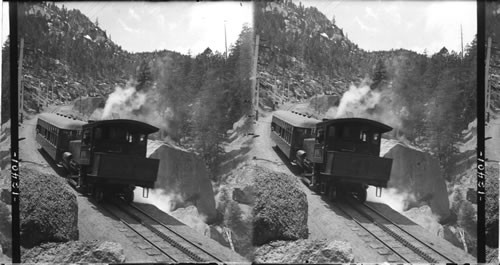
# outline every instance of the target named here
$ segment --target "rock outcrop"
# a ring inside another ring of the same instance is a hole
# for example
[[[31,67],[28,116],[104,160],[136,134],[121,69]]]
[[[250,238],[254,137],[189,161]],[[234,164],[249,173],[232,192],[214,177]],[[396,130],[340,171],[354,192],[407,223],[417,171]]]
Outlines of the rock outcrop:
[[[214,194],[207,169],[203,160],[194,153],[185,150],[167,143],[156,141],[148,141],[147,157],[160,159],[160,163],[158,173],[158,178],[155,184],[155,188],[162,189],[168,194],[175,194],[174,198],[176,207],[182,207],[191,204],[195,205],[199,213],[206,216],[208,221],[213,220],[217,215],[215,206]]]
[[[430,206],[432,213],[436,215],[441,222],[450,216],[450,206],[446,184],[438,160],[427,153],[414,147],[409,146],[395,140],[382,140],[381,151],[381,156],[393,159],[390,181],[388,183],[388,188],[394,188],[398,193],[405,194],[408,201],[406,202],[407,208],[402,210],[408,210],[409,208],[416,207],[426,204]]]
[[[26,164],[23,168],[23,176],[20,181],[20,228],[21,246],[30,248],[45,242],[64,242],[72,240],[78,240],[79,235],[78,230],[78,206],[75,193],[62,178],[44,172],[35,167],[27,167]]]
[[[255,263],[262,263],[297,264],[316,263],[324,264],[341,263],[350,263],[354,261],[354,257],[352,253],[352,249],[349,243],[340,241],[312,240],[298,240],[296,241],[278,241],[266,244],[256,249],[255,254]]]
[[[284,173],[274,172],[264,168],[256,168],[254,188],[255,192],[255,203],[253,207],[253,241],[254,245],[261,245],[271,241],[282,240],[294,240],[308,237],[308,228],[307,224],[308,216],[308,206],[306,194],[297,186],[298,182],[289,175]]]
[[[246,186],[243,188],[234,188],[232,194],[232,199],[237,202],[243,204],[252,205],[254,202],[254,196],[255,192],[254,192],[252,187],[250,186]]]
[[[425,206],[417,207],[413,208],[403,213],[403,215],[424,228],[428,232],[436,236],[440,235],[443,231],[443,227],[438,221],[436,216],[432,212],[432,211],[428,205],[423,205]]]
[[[125,256],[122,248],[120,244],[113,242],[89,242],[72,241],[64,243],[46,243],[23,252],[21,259],[23,263],[121,263],[125,262]]]

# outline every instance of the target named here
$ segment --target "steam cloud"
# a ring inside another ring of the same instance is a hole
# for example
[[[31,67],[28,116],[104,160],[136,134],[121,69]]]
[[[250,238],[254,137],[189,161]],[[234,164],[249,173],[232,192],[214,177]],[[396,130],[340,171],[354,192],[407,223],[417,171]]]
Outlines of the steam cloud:
[[[438,236],[442,236],[443,227],[439,223],[439,217],[432,212],[430,206],[425,205],[408,209],[417,202],[413,195],[399,192],[394,188],[383,189],[381,197],[375,197],[375,187],[369,186],[367,193],[367,201],[380,203],[388,205],[390,207],[424,228],[432,234]]]
[[[381,197],[375,197],[375,187],[369,186],[367,190],[367,201],[382,203],[387,205],[398,212],[402,213],[404,211],[408,210],[409,205],[410,205],[416,201],[414,195],[401,193],[394,189],[393,188],[383,189]]]
[[[207,234],[209,230],[209,227],[206,223],[207,217],[199,213],[196,207],[192,205],[190,205],[184,208],[177,208],[177,202],[182,202],[183,198],[177,193],[169,193],[162,189],[151,189],[148,198],[142,198],[142,189],[135,189],[134,192],[134,201],[141,203],[151,204],[155,206],[162,211],[172,216],[178,220],[202,234]]]
[[[176,207],[176,202],[183,200],[178,194],[174,193],[168,193],[164,190],[160,189],[154,189],[150,190],[148,198],[142,198],[142,189],[134,189],[134,201],[137,202],[151,204],[155,205],[159,209],[166,213],[171,213]]]
[[[106,102],[102,115],[102,119],[111,119],[113,114],[117,114],[121,116],[129,116],[130,114],[139,112],[143,106],[146,101],[146,94],[136,91],[135,87],[129,86],[125,87],[124,89],[118,86],[117,86],[112,94],[110,94]]]
[[[158,96],[155,87],[151,89],[137,91],[132,82],[128,82],[124,88],[117,86],[114,91],[108,97],[104,108],[96,111],[91,118],[98,119],[129,119],[136,120],[148,123],[157,127],[164,132],[168,132],[168,120],[172,118],[174,114],[171,109],[167,107],[164,111],[160,111],[160,106],[158,102]]]
[[[396,111],[392,105],[394,95],[391,89],[373,90],[368,85],[369,80],[364,80],[360,86],[351,85],[348,91],[343,94],[338,106],[331,107],[325,115],[328,119],[356,117],[371,119],[390,125],[394,128],[399,129],[403,126],[400,117],[406,115],[405,110]]]

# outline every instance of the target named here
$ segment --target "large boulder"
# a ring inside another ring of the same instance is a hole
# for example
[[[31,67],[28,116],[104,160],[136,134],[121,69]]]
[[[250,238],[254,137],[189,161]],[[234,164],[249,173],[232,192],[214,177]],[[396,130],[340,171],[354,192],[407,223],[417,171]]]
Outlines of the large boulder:
[[[20,228],[21,246],[30,248],[45,242],[64,242],[72,240],[77,240],[79,236],[78,229],[78,205],[74,191],[70,189],[67,183],[60,177],[50,174],[44,173],[41,168],[23,166],[20,182]]]
[[[409,146],[395,140],[382,140],[380,156],[393,159],[390,180],[388,183],[388,189],[392,188],[401,194],[405,194],[405,204],[407,208],[402,210],[407,210],[412,207],[419,206],[426,204],[430,206],[432,213],[436,215],[439,221],[443,221],[450,216],[450,206],[446,184],[442,171],[436,158],[425,152],[414,147]]]
[[[113,242],[89,242],[71,241],[64,243],[46,243],[23,252],[20,260],[24,263],[123,263],[125,260],[123,249],[120,244]]]
[[[271,171],[266,168],[255,168],[254,192],[255,190],[255,203],[253,207],[253,241],[254,245],[261,245],[271,241],[282,240],[294,240],[308,237],[308,228],[307,224],[308,216],[308,206],[306,194],[299,188],[297,180],[285,173]]]
[[[211,182],[208,177],[209,173],[203,160],[196,154],[164,142],[154,141],[148,141],[147,157],[160,159],[158,174],[158,178],[155,184],[155,189],[162,189],[168,194],[173,194],[177,195],[172,197],[176,206],[180,207],[190,204],[194,204],[198,210],[199,213],[207,217],[208,223],[217,217],[216,206]]]
[[[315,263],[325,264],[340,263],[350,263],[354,261],[354,257],[350,243],[339,241],[313,240],[305,240],[292,241],[277,241],[266,244],[256,249],[255,254],[255,262],[260,263],[298,264]]]

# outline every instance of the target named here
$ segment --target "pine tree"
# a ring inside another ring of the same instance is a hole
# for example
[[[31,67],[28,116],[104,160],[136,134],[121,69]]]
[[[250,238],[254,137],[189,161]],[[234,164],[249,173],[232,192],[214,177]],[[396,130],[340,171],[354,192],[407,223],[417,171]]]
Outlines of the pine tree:
[[[384,63],[381,59],[378,59],[373,73],[372,78],[373,83],[370,87],[372,90],[381,88],[384,83],[384,81],[388,81],[388,76],[386,67]]]
[[[151,68],[148,63],[144,60],[143,60],[140,65],[138,70],[137,81],[136,91],[147,90],[152,86],[153,79],[151,71]]]

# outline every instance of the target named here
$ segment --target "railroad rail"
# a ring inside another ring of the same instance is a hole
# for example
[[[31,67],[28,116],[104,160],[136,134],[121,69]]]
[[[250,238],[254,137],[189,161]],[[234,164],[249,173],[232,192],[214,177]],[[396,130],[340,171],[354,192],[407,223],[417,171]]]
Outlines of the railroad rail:
[[[408,237],[412,240],[413,240],[417,241],[420,246],[425,246],[419,250],[424,249],[425,249],[429,250],[429,254],[425,254],[433,257],[436,259],[444,259],[444,261],[452,263],[456,263],[454,260],[440,252],[428,244],[418,238],[399,225],[395,223],[377,210],[370,206],[365,203],[361,205],[366,208],[389,223],[384,226],[389,227],[387,228],[392,227],[396,230],[398,230],[402,232],[403,236]]]
[[[167,262],[194,262],[198,263],[205,262],[223,262],[223,261],[181,235],[163,223],[136,206],[114,201],[110,203],[114,209],[113,211],[109,206],[104,208],[141,237],[160,252],[160,253],[168,258]]]
[[[141,231],[141,227],[139,227],[135,224],[133,224],[122,217],[122,215],[119,210],[106,206],[105,207],[103,203],[99,206],[104,209],[114,217],[116,218],[129,229],[133,231],[135,233],[151,246],[159,251],[160,255],[164,256],[160,258],[163,262],[171,262],[175,263],[180,262],[180,261],[167,252],[160,246],[151,239],[150,238],[145,236]]]
[[[176,242],[185,242],[190,247],[194,247],[190,249],[192,249],[194,254],[201,258],[201,261],[218,262],[224,262],[222,260],[201,247],[197,244],[186,238],[169,227],[159,220],[150,215],[143,210],[131,204],[128,206],[136,210],[151,220],[159,226],[167,231],[173,235],[175,235],[171,237],[181,239]]]
[[[417,238],[396,224],[379,212],[366,204],[362,204],[353,199],[346,198],[346,202],[337,204],[337,207],[348,216],[357,224],[377,240],[389,250],[387,254],[393,253],[392,258],[389,262],[420,263],[454,263],[454,261],[427,244]]]

